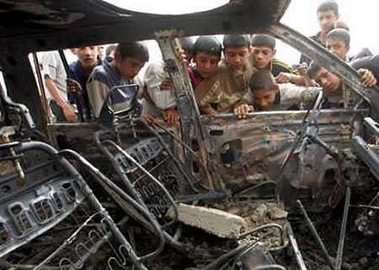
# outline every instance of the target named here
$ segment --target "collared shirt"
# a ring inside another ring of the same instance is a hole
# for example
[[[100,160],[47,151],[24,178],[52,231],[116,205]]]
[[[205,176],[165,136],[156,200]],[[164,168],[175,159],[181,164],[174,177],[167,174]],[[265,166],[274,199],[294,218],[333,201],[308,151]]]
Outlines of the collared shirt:
[[[67,75],[58,51],[52,51],[48,52],[43,52],[38,54],[39,62],[41,66],[41,71],[45,79],[46,76],[53,80],[62,99],[66,101],[68,100],[67,93],[67,87],[66,83]],[[45,91],[46,98],[49,102],[53,99],[49,91]]]

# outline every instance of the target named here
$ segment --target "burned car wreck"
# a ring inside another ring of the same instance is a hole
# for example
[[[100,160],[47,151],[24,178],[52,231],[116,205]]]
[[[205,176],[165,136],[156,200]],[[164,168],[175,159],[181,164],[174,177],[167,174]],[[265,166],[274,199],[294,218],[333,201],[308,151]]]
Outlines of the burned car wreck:
[[[379,133],[379,90],[362,86],[357,72],[317,44],[279,22],[291,1],[269,0],[237,0],[210,11],[183,15],[152,15],[123,10],[97,0],[73,1],[0,1],[2,13],[1,26],[0,62],[6,88],[1,90],[0,117],[0,192],[0,269],[312,269],[376,269],[379,265],[378,227]],[[185,36],[265,32],[289,44],[339,76],[361,99],[352,109],[321,109],[322,95],[318,96],[311,108],[297,111],[254,112],[239,121],[231,114],[204,116],[199,114],[187,73],[178,53],[179,37]],[[112,125],[103,128],[95,122],[49,124],[40,99],[40,92],[28,58],[30,53],[94,44],[117,42],[126,37],[130,40],[157,39],[177,98],[181,125],[175,130],[130,115],[112,114]]]

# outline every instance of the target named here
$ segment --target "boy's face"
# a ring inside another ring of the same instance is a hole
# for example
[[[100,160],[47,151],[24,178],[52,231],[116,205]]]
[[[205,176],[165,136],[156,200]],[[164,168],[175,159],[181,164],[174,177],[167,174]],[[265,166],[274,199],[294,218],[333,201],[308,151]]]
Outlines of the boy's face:
[[[317,15],[321,30],[321,31],[326,32],[328,32],[334,28],[334,25],[338,18],[338,17],[334,12],[333,10],[329,10],[325,11],[321,11],[317,12]]]
[[[235,47],[231,46],[233,47],[228,47],[224,49],[225,58],[228,65],[232,70],[238,71],[242,71],[244,70],[249,56],[251,51],[250,47]]]
[[[337,39],[327,39],[326,42],[326,46],[328,50],[332,53],[336,55],[343,60],[346,61],[347,57],[347,52],[348,54],[349,49],[345,42],[341,40]]]
[[[97,60],[98,52],[98,47],[96,46],[89,46],[85,47],[81,47],[75,48],[73,49],[73,53],[77,56],[79,61],[83,67],[84,68],[91,68],[97,65],[98,64]]]
[[[342,80],[337,76],[330,72],[326,69],[325,68],[321,68],[320,70],[316,72],[313,78],[316,82],[318,82],[323,89],[323,94],[325,97],[340,96],[342,95]]]
[[[270,110],[271,106],[274,104],[275,100],[276,94],[278,90],[274,89],[269,90],[267,89],[257,89],[253,91],[252,92],[254,102],[254,106],[255,106],[260,110]]]
[[[99,45],[98,48],[98,55],[100,58],[101,60],[104,56],[105,52],[105,47],[103,45]]]
[[[203,78],[207,78],[214,74],[217,70],[218,68],[218,64],[221,58],[217,56],[212,54],[201,52],[197,52],[193,60],[196,65],[197,70]]]
[[[266,68],[273,59],[275,55],[276,51],[277,50],[270,48],[272,47],[264,46],[256,46],[255,48],[254,46],[252,51],[254,62],[254,67],[258,69],[262,69]]]
[[[139,72],[146,62],[133,57],[127,57],[123,59],[122,60],[120,55],[117,51],[115,54],[115,64],[118,71],[123,79],[130,80],[134,78]]]

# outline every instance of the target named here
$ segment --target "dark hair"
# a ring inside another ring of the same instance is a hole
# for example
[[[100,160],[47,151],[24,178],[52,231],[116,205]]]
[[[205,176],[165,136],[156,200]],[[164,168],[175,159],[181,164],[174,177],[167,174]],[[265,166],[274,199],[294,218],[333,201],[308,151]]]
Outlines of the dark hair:
[[[326,40],[331,39],[335,39],[343,41],[345,43],[346,47],[349,47],[350,45],[350,36],[349,31],[345,30],[347,29],[338,28],[336,29],[334,29],[329,32],[326,37]]]
[[[193,37],[181,37],[180,40],[182,48],[182,49],[187,51],[193,53],[194,49],[194,44],[195,42]]]
[[[116,49],[117,45],[113,44],[109,45],[108,45],[105,51],[105,55],[108,56],[110,55],[112,51]]]
[[[251,45],[249,36],[247,35],[225,35],[223,39],[223,46],[224,48],[231,47],[248,47]]]
[[[127,57],[131,57],[136,58],[145,62],[149,61],[149,53],[147,48],[143,43],[139,42],[122,42],[117,45],[116,50],[120,53],[121,57],[121,59],[125,59]]]
[[[336,16],[337,15],[339,14],[339,8],[337,3],[333,0],[328,0],[323,2],[318,6],[317,11],[318,12],[324,12],[332,10]]]
[[[264,70],[259,70],[252,74],[252,75],[249,81],[249,85],[250,89],[252,92],[258,90],[264,89],[267,90],[271,90],[276,88],[276,84],[273,76],[271,72],[268,70],[262,69]]]
[[[307,73],[307,75],[311,78],[313,78],[319,70],[321,70],[322,67],[314,62],[312,61],[309,66]]]
[[[200,36],[196,41],[194,45],[194,51],[193,49],[194,57],[197,53],[201,52],[211,54],[216,56],[221,57],[221,53],[222,49],[221,43],[218,41],[216,37],[212,36]]]
[[[252,46],[265,46],[269,47],[275,50],[276,42],[275,38],[267,35],[261,34],[254,34],[252,37],[251,42]]]

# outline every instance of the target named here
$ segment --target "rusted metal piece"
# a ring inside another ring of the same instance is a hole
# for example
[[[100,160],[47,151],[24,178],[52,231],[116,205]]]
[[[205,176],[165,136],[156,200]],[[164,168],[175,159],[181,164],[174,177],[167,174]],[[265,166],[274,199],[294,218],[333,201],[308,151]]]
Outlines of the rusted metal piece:
[[[148,176],[148,178],[152,181],[161,189],[168,200],[168,202],[171,206],[169,207],[174,210],[174,215],[175,216],[171,217],[174,221],[178,219],[178,209],[175,202],[173,197],[170,194],[170,193],[162,183],[146,169],[132,156],[121,148],[121,147],[112,141],[108,140],[107,139],[104,143],[110,144],[112,146],[117,149],[122,156],[128,160],[135,166]],[[172,224],[170,224],[165,224],[165,226],[168,226]],[[134,182],[135,185],[138,182]]]
[[[138,257],[134,250],[119,229],[115,224],[112,219],[88,186],[84,180],[72,165],[65,159],[60,157],[58,151],[49,145],[41,142],[28,142],[26,143],[22,143],[19,147],[19,151],[38,150],[43,151],[54,159],[62,168],[66,172],[77,182],[76,186],[79,186],[84,197],[88,200],[90,204],[101,216],[101,220],[105,222],[108,230],[125,250],[128,256],[132,262],[138,269],[143,270],[147,269],[142,262],[143,259],[153,256],[155,253],[144,255],[148,257]],[[65,216],[70,213],[65,212]],[[64,245],[70,241],[68,241],[62,244]],[[75,151],[71,151],[72,154]],[[79,194],[76,191],[75,194]]]
[[[279,175],[278,177],[279,179],[290,157],[301,142],[302,142],[305,135],[309,126],[317,121],[317,116],[318,116],[322,100],[322,91],[321,91],[316,98],[314,102],[313,108],[309,108],[304,116],[301,127],[296,133],[297,135],[290,150],[283,161],[281,165]]]
[[[311,220],[308,215],[303,205],[300,200],[297,200],[297,202],[304,217],[311,232],[315,239],[317,243],[321,249],[324,255],[327,262],[331,268],[331,269],[335,269],[334,266],[334,264],[323,242]]]
[[[12,125],[7,127],[1,127],[0,130],[0,144],[1,148],[8,148],[8,150],[10,154],[9,159],[13,161],[16,170],[18,175],[18,184],[22,187],[25,183],[25,174],[23,170],[19,160],[20,156],[16,154],[15,150],[12,146],[10,137],[16,134],[15,129]]]
[[[166,219],[166,213],[169,207],[173,207],[177,213],[176,205],[174,199],[179,195],[198,193],[196,185],[198,181],[171,150],[161,135],[148,124],[144,121],[140,119],[131,119],[130,122],[120,122],[111,130],[100,130],[95,133],[95,140],[98,147],[112,163],[114,169],[124,185],[128,192],[151,216],[151,218],[157,219],[162,229],[165,229],[173,224],[175,220]],[[137,132],[133,143],[123,136],[119,136],[124,129],[130,129],[130,125],[144,126],[147,137],[141,137]],[[181,250],[183,245],[170,233],[164,232],[165,240],[171,245]],[[116,139],[111,140],[106,137],[112,133]]]
[[[199,149],[200,166],[203,170],[209,189],[214,190],[214,185],[212,177],[208,167],[208,156],[206,140],[206,136],[200,121],[200,113],[195,100],[194,93],[187,70],[187,67],[180,55],[181,51],[181,45],[177,38],[179,34],[174,30],[166,30],[156,33],[156,38],[161,49],[163,58],[165,62],[165,69],[172,81],[174,86],[180,120],[181,136],[185,145],[192,146],[195,141]],[[185,163],[188,168],[192,167],[193,158],[187,149],[188,148],[184,148],[185,158]]]
[[[117,266],[125,266],[132,263],[138,270],[147,270],[142,261],[156,255],[161,252],[165,241],[162,233],[160,233],[160,243],[155,251],[145,255],[137,256],[136,252],[123,235],[82,177],[67,160],[61,157],[59,152],[50,146],[41,142],[26,142],[15,145],[16,152],[23,154],[23,164],[28,164],[24,170],[28,180],[22,188],[11,184],[16,178],[15,173],[1,179],[2,189],[0,204],[0,220],[2,239],[0,246],[0,254],[11,256],[14,249],[21,249],[29,245],[30,240],[40,237],[55,237],[51,229],[66,222],[66,220],[72,218],[70,226],[61,228],[57,232],[63,233],[61,241],[50,241],[49,245],[41,246],[44,251],[29,258],[24,257],[25,267],[28,267],[28,258],[35,269],[67,269],[82,269],[95,253],[104,251],[103,247],[106,246],[112,254],[103,262],[111,268]],[[128,202],[130,208],[134,208],[146,218],[155,232],[161,232],[159,226],[154,226],[156,221],[149,216],[142,207],[121,190],[113,189],[124,200]],[[103,179],[109,187],[114,188],[113,183],[94,167],[90,165],[93,175]],[[90,164],[84,158],[72,151],[66,151],[85,163]],[[5,185],[9,186],[9,190],[4,190]],[[55,249],[51,250],[50,245],[54,245]],[[131,260],[119,260],[127,257]],[[28,269],[20,265],[20,269]],[[78,210],[82,211],[79,216]],[[35,244],[34,249],[39,247]],[[68,236],[67,240],[64,235]]]
[[[183,147],[186,148],[187,151],[192,154],[193,158],[198,158],[196,152],[192,150],[192,149],[173,133],[166,127],[162,125],[159,121],[152,120],[152,124],[160,129],[161,129],[171,137],[178,143]]]
[[[373,146],[371,146],[364,141],[360,136],[356,136],[352,138],[351,143],[352,141],[352,146],[357,155],[364,161],[378,181],[379,179],[379,157],[378,153],[373,150]]]
[[[221,266],[236,256],[248,248],[245,246],[239,246],[234,249],[223,255],[219,258],[208,265],[202,269],[200,270],[215,270],[220,269]]]
[[[303,259],[302,255],[300,251],[295,237],[293,232],[292,227],[290,223],[288,223],[287,231],[289,240],[294,251],[296,260],[300,269],[303,270],[307,270],[307,268]]]
[[[44,120],[46,124],[50,124],[51,114],[46,96],[46,91],[42,76],[41,67],[38,61],[37,53],[35,52],[32,53],[33,58],[34,68],[35,68],[38,86],[41,92],[41,97],[42,101],[43,111]]]
[[[379,136],[379,123],[374,120],[373,118],[369,117],[365,117],[363,120],[364,127],[365,127],[375,136]]]
[[[342,264],[343,251],[344,247],[346,234],[346,229],[348,216],[350,204],[351,193],[351,189],[349,185],[349,183],[347,183],[346,191],[345,195],[345,199],[343,215],[341,225],[340,232],[340,236],[338,244],[338,248],[337,251],[335,268],[333,269],[340,270],[342,266]]]
[[[210,138],[210,147],[208,151],[212,153],[210,162],[215,179],[221,182],[223,186],[237,193],[244,189],[266,181],[278,181],[279,172],[281,163],[290,150],[298,130],[302,127],[303,121],[306,111],[283,111],[279,112],[255,112],[248,115],[246,119],[238,120],[231,114],[222,114],[209,117],[203,115],[202,120],[206,131]],[[338,149],[350,147],[351,122],[353,111],[347,110],[321,110],[318,114],[316,123],[310,126],[317,127],[317,136],[326,143]],[[303,152],[306,157],[305,161],[312,162],[312,171],[308,178],[307,183],[320,183],[320,177],[327,169],[337,169],[338,165],[320,146],[315,145]],[[298,152],[292,159],[288,168],[289,178],[299,184],[301,172],[298,168],[301,156]],[[354,125],[358,130],[362,125],[360,115],[365,115],[367,110],[358,110],[357,115],[354,119]]]
[[[123,200],[130,205],[144,218],[142,219],[137,215],[132,216],[142,223],[159,237],[159,244],[156,250],[140,258],[145,259],[153,257],[160,253],[162,250],[165,242],[165,238],[164,234],[156,220],[148,211],[145,207],[131,197],[115,184],[100,171],[84,158],[74,151],[72,150],[63,150],[59,153],[64,154],[69,154],[74,157],[79,161],[80,161],[95,178],[99,183],[100,185],[108,187],[112,191],[118,195],[122,199],[121,204]],[[125,212],[130,213],[130,209]]]
[[[255,270],[286,270],[286,268],[280,265],[274,264],[270,265],[268,265],[260,266],[256,267]]]

